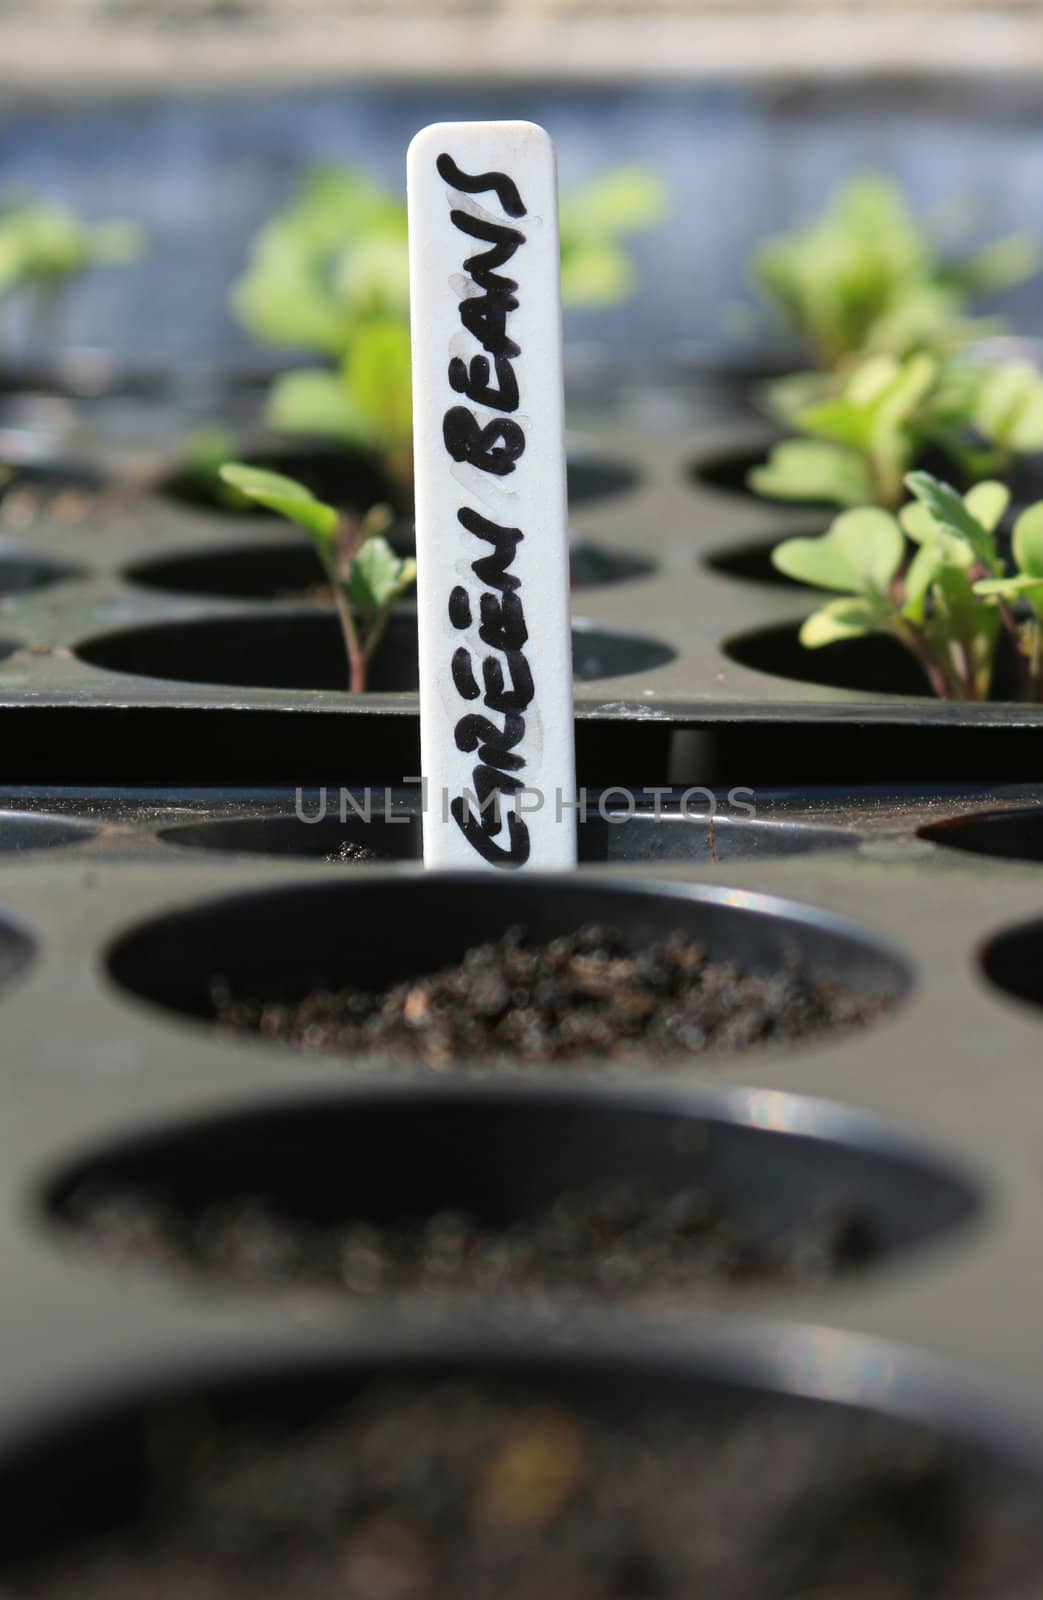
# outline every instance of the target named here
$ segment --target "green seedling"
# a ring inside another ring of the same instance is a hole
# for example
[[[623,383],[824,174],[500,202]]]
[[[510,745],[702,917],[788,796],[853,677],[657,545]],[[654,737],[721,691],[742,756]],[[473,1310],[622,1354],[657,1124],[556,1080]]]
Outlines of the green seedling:
[[[666,218],[669,200],[667,188],[657,174],[640,164],[628,164],[605,172],[580,189],[563,194],[560,209],[561,291],[564,305],[577,308],[605,306],[624,302],[636,289],[636,274],[626,241],[635,234],[652,229]]]
[[[407,232],[405,203],[354,168],[324,167],[306,176],[292,202],[263,226],[253,243],[246,271],[233,290],[232,307],[249,331],[266,342],[311,350],[336,366],[292,371],[274,380],[265,419],[278,430],[331,437],[381,456],[402,505],[411,492],[412,431]],[[606,174],[562,201],[562,296],[571,305],[604,305],[626,297],[633,285],[633,269],[624,242],[629,235],[652,226],[665,212],[665,190],[659,179],[641,167],[624,167]]]
[[[820,371],[837,370],[862,351],[901,358],[924,349],[943,355],[1003,324],[973,318],[970,313],[978,300],[1024,281],[1040,268],[1040,252],[1034,241],[1023,235],[1010,236],[962,259],[946,260],[931,228],[914,215],[899,186],[879,174],[853,176],[833,193],[822,215],[785,233],[766,239],[753,254],[749,272],[754,287],[780,322],[802,339]]]
[[[0,208],[0,299],[23,299],[28,303],[30,325],[38,334],[51,330],[64,292],[75,279],[100,266],[129,264],[142,254],[145,237],[136,225],[121,220],[92,225],[82,223],[70,209],[26,200]]]
[[[821,502],[850,507],[872,504],[894,512],[902,503],[905,475],[929,449],[943,453],[964,481],[1007,475],[1017,455],[1043,450],[1043,375],[1023,363],[984,368],[958,362],[945,363],[924,351],[900,361],[888,356],[867,356],[854,365],[839,385],[816,374],[800,374],[785,382],[783,403],[776,413],[802,436],[776,444],[765,463],[751,470],[747,483],[756,492],[772,499]]]
[[[222,477],[222,469],[235,455],[235,440],[224,428],[214,426],[198,429],[183,440],[178,456],[174,476],[185,498],[214,503],[228,511],[245,511],[251,509],[253,503]]]
[[[385,536],[393,518],[390,507],[379,505],[360,515],[343,511],[317,499],[306,486],[281,474],[239,463],[227,463],[219,469],[222,480],[242,496],[294,522],[309,535],[332,589],[349,661],[349,688],[357,694],[365,691],[371,662],[386,630],[394,602],[414,584],[416,572],[415,560],[398,558]]]
[[[747,482],[756,493],[775,499],[823,502],[849,507],[875,505],[895,510],[903,497],[903,479],[923,445],[926,434],[925,409],[939,379],[936,358],[922,352],[901,361],[889,356],[868,357],[857,365],[836,395],[827,395],[795,407],[790,421],[805,437],[785,440],[773,448],[766,463],[751,470]]]
[[[936,694],[947,700],[986,700],[991,687],[998,643],[1005,632],[1015,647],[1022,699],[1043,699],[1039,634],[1043,619],[1043,501],[1023,512],[1013,526],[1014,574],[1008,574],[995,534],[1011,500],[1006,486],[995,480],[980,481],[964,495],[925,472],[912,472],[905,481],[914,498],[897,517],[875,506],[844,511],[822,537],[785,540],[771,556],[777,569],[797,581],[840,595],[811,614],[801,627],[800,642],[810,649],[874,633],[895,638],[917,659]]]
[[[328,437],[371,452],[380,457],[401,506],[408,504],[412,481],[412,406],[410,338],[407,321],[384,317],[358,325],[335,371],[312,368],[291,371],[275,379],[268,398],[265,420],[276,430]]]
[[[980,579],[974,583],[974,593],[987,603],[995,606],[1008,627],[1016,630],[1020,659],[1030,698],[1043,701],[1043,502],[1038,502],[1024,510],[1013,525],[1012,543],[1015,571],[1010,575]]]

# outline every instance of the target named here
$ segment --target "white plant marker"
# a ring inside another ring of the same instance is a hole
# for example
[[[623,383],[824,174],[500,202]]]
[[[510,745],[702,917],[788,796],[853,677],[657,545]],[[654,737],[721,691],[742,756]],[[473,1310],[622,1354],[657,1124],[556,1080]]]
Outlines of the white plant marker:
[[[575,789],[556,159],[546,131],[525,121],[432,124],[413,138],[408,155],[408,173],[422,773],[427,780],[423,859],[428,867],[568,868],[575,865]]]

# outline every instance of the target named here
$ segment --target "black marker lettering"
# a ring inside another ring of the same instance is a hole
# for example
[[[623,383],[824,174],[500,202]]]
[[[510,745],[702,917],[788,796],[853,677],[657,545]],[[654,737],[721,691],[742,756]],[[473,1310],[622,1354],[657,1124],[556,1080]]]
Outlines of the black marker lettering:
[[[494,476],[505,476],[514,471],[515,463],[525,450],[525,437],[520,425],[508,418],[495,419],[483,427],[471,411],[464,407],[454,407],[445,413],[443,421],[443,437],[446,447],[453,459],[459,462],[465,461]]]
[[[474,356],[467,366],[461,358],[454,358],[449,365],[449,379],[451,387],[458,393],[464,394],[472,401],[506,413],[516,411],[519,401],[518,384],[507,355],[499,355],[494,358],[498,389],[489,384],[490,371],[489,360],[484,356]]]
[[[472,175],[464,173],[446,152],[437,157],[436,169],[446,183],[463,193],[475,194],[493,190],[507,215],[519,218],[527,213],[516,186],[512,180],[502,173],[494,172]]]
[[[472,616],[470,601],[467,591],[462,586],[458,585],[452,589],[449,599],[448,608],[450,620],[454,628],[461,630],[471,626]]]
[[[475,678],[471,656],[467,648],[460,647],[454,653],[452,660],[452,674],[454,685],[462,698],[469,700],[477,699],[481,692]]]
[[[529,827],[513,808],[502,812],[501,799],[517,796],[524,787],[526,712],[534,698],[533,674],[523,651],[528,639],[519,575],[511,570],[523,533],[520,528],[504,526],[465,506],[456,513],[463,528],[490,548],[471,563],[471,570],[481,585],[479,638],[490,653],[482,658],[480,688],[471,651],[462,645],[452,655],[451,670],[455,690],[466,703],[482,699],[483,712],[467,711],[455,723],[456,748],[479,758],[472,774],[474,793],[466,790],[451,801],[450,814],[476,853],[491,865],[522,866],[530,857]],[[502,414],[484,423],[465,405],[450,406],[443,416],[443,441],[450,456],[498,479],[510,475],[526,447],[525,433],[520,423],[505,414],[519,410],[520,388],[512,362],[522,351],[508,333],[508,317],[518,309],[518,281],[499,272],[526,241],[521,231],[453,208],[450,220],[460,232],[489,246],[463,260],[477,293],[463,293],[459,309],[460,323],[484,351],[467,359],[454,355],[447,366],[450,388],[474,404]],[[507,215],[518,218],[527,214],[515,184],[502,173],[464,174],[446,154],[437,161],[438,172],[450,186],[468,195],[494,189]],[[474,625],[469,591],[457,583],[451,591],[447,608],[451,625],[461,631]],[[500,841],[505,821],[508,844]]]

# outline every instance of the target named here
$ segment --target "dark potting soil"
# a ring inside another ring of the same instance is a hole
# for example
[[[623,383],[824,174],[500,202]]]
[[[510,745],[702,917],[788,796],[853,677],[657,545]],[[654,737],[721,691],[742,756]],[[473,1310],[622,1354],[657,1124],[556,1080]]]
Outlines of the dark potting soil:
[[[333,864],[372,864],[387,859],[377,849],[345,839],[338,847],[323,858],[327,862]]]
[[[387,1054],[441,1069],[461,1059],[524,1061],[526,1066],[560,1064],[591,1056],[653,1067],[711,1050],[732,1054],[762,1043],[787,1043],[828,1031],[867,1025],[886,1007],[882,998],[857,994],[804,973],[794,962],[767,973],[745,973],[730,962],[714,961],[693,941],[678,934],[631,952],[614,930],[592,925],[545,944],[529,944],[518,927],[468,951],[461,962],[429,975],[407,979],[380,993],[352,987],[318,989],[292,1004],[235,995],[218,979],[212,994],[219,1024],[314,1051],[336,1051],[354,1055]]]
[[[784,1235],[767,1243],[700,1188],[667,1195],[639,1182],[621,1182],[563,1194],[544,1212],[503,1225],[484,1224],[464,1212],[444,1210],[423,1218],[381,1223],[353,1218],[324,1225],[291,1217],[257,1199],[239,1198],[189,1215],[161,1197],[138,1190],[86,1185],[66,1203],[65,1215],[82,1243],[116,1265],[141,1266],[215,1283],[255,1289],[332,1290],[357,1298],[410,1292],[482,1294],[495,1304],[505,1297],[552,1295],[557,1299],[666,1304],[728,1289],[785,1284],[813,1284],[871,1263],[878,1250],[873,1223],[853,1206],[840,1206],[811,1215]]]
[[[918,1430],[843,1412],[799,1416],[774,1406],[728,1424],[646,1410],[623,1422],[550,1398],[540,1400],[459,1380],[406,1388],[369,1387],[350,1406],[317,1423],[261,1429],[182,1412],[152,1426],[134,1520],[33,1564],[0,1573],[4,1600],[331,1600],[1030,1600],[1043,1594],[1043,1541],[1028,1493],[985,1488],[960,1449]]]

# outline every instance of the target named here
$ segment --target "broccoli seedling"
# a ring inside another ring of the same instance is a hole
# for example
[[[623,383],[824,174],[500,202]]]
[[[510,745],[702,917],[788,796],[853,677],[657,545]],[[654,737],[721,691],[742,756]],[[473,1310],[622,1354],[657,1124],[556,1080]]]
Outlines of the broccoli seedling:
[[[227,463],[219,469],[222,480],[240,494],[295,523],[309,535],[332,588],[349,662],[349,687],[354,694],[365,691],[370,664],[387,627],[394,602],[413,584],[416,573],[416,561],[398,557],[384,536],[393,518],[389,507],[379,504],[362,515],[342,511],[317,499],[306,486],[280,474],[239,463]]]
[[[859,351],[901,358],[924,349],[943,355],[1002,324],[994,320],[976,320],[969,315],[976,301],[1027,279],[1040,268],[1040,251],[1026,235],[1010,236],[962,259],[946,260],[930,227],[915,217],[899,186],[879,174],[855,175],[835,191],[820,216],[787,232],[764,240],[751,257],[750,276],[754,287],[779,321],[802,339],[820,370],[837,370]]]
[[[275,379],[269,396],[265,419],[278,430],[326,436],[373,452],[382,459],[402,505],[409,503],[412,468],[412,428],[407,229],[405,202],[350,166],[320,168],[305,176],[291,203],[263,226],[251,247],[247,269],[232,291],[232,307],[250,333],[266,342],[308,349],[335,363],[335,368],[294,370]],[[607,173],[561,202],[563,299],[575,306],[605,305],[625,298],[634,284],[625,238],[658,222],[665,209],[665,191],[659,179],[642,167],[628,166]]]
[[[858,364],[838,392],[795,407],[790,421],[806,437],[784,440],[772,449],[766,463],[751,470],[747,480],[754,492],[770,498],[831,503],[849,507],[876,505],[895,510],[902,501],[904,478],[926,437],[925,406],[938,381],[938,366],[933,356],[921,352],[902,362],[887,356],[868,357]]]
[[[1016,572],[1007,575],[995,533],[1009,505],[1009,490],[997,480],[983,480],[963,495],[926,472],[908,473],[905,484],[914,496],[897,517],[875,506],[844,511],[822,537],[786,539],[772,553],[775,568],[800,582],[839,593],[840,597],[814,611],[801,626],[800,643],[810,649],[874,633],[893,636],[917,659],[936,694],[945,699],[982,700],[989,696],[999,639],[1006,633],[1015,647],[1022,699],[1043,699],[1039,634],[1043,619],[1043,501],[1025,510],[1014,524],[1013,543]]]
[[[751,469],[747,482],[756,493],[775,499],[823,502],[851,507],[874,505],[893,511],[901,506],[905,476],[928,448],[944,453],[965,480],[1007,475],[1017,455],[1043,449],[1043,376],[1031,366],[1013,363],[989,368],[940,360],[924,351],[900,361],[888,356],[864,356],[838,384],[817,374],[799,374],[774,386],[775,412],[802,436],[774,445],[765,464]]]
[[[410,340],[408,323],[385,317],[359,325],[335,371],[307,368],[286,373],[273,380],[264,416],[270,426],[280,431],[331,437],[343,443],[370,451],[381,459],[402,506],[408,504],[412,483],[412,409]]]
[[[144,234],[135,224],[118,220],[87,226],[68,208],[23,200],[0,209],[0,298],[23,296],[29,303],[30,325],[40,332],[53,322],[60,297],[73,280],[100,266],[129,264],[139,257],[144,247]]]

